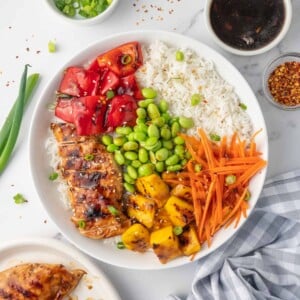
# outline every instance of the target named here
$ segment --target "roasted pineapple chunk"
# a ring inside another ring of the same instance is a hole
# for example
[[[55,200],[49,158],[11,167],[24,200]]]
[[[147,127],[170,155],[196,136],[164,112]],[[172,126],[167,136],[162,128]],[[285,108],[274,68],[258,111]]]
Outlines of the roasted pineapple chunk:
[[[138,178],[136,181],[136,187],[137,189],[142,195],[147,196],[155,200],[156,204],[157,204],[158,208],[162,207],[165,203],[169,196],[169,188],[167,184],[161,179],[159,175],[155,174],[151,174],[151,175],[143,177]]]
[[[190,223],[194,218],[193,209],[193,205],[192,205],[185,201],[177,197],[173,196],[171,196],[168,200],[164,207],[168,214],[170,219],[175,226],[179,226],[183,227]]]
[[[132,225],[122,234],[122,240],[126,248],[133,251],[141,252],[145,252],[150,246],[150,235],[148,231],[143,225],[137,223]]]
[[[160,262],[164,264],[173,259],[181,255],[182,255],[181,251],[179,247],[179,242],[178,238],[173,232],[173,228],[172,226],[168,226],[152,232],[150,236],[150,243],[155,253],[160,261]]]
[[[179,237],[180,247],[184,255],[189,256],[198,252],[201,248],[200,242],[199,242],[197,234],[194,226],[190,225],[183,231],[184,232],[177,237]]]
[[[151,230],[154,231],[167,226],[173,226],[173,225],[169,217],[169,215],[164,208],[159,208],[161,209],[158,209],[155,215],[153,226]]]
[[[192,192],[191,187],[186,186],[182,184],[177,184],[171,191],[171,195],[181,198],[185,200],[186,200],[191,203],[192,201]]]
[[[155,213],[155,209],[156,207],[155,202],[153,199],[147,198],[139,194],[132,194],[129,198],[127,212],[130,218],[134,218],[139,222],[146,226],[147,228],[151,228],[153,225]]]

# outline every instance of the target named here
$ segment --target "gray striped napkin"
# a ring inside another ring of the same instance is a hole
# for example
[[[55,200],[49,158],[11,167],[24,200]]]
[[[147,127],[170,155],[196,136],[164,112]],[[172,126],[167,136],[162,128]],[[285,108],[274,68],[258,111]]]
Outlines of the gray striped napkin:
[[[254,210],[245,223],[235,236],[213,253],[197,262],[199,266],[192,284],[192,290],[187,299],[220,300],[253,300],[272,299],[300,300],[300,170],[281,175],[266,182],[260,198]],[[180,299],[175,296],[169,296],[168,300]]]

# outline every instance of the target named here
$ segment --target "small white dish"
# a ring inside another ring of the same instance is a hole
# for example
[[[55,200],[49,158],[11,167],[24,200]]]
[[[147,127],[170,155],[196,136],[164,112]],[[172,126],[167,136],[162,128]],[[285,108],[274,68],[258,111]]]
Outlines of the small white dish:
[[[0,250],[0,271],[10,268],[19,264],[28,263],[38,263],[63,264],[66,268],[73,269],[79,268],[85,270],[87,273],[81,280],[76,288],[70,295],[70,299],[92,299],[115,300],[121,300],[120,296],[101,270],[93,265],[86,257],[73,247],[54,239],[38,238],[24,238],[22,239],[14,240],[1,243]]]
[[[88,46],[64,64],[52,78],[43,91],[34,111],[30,130],[29,145],[29,158],[32,177],[38,195],[46,211],[62,233],[78,248],[97,259],[121,267],[133,269],[165,269],[186,264],[192,262],[190,257],[183,256],[162,265],[153,252],[149,251],[142,254],[125,249],[121,250],[117,248],[115,239],[95,240],[82,236],[70,220],[72,213],[71,209],[66,207],[60,196],[57,182],[50,181],[47,176],[54,171],[50,165],[50,157],[45,148],[45,144],[50,135],[49,125],[53,119],[53,112],[47,108],[53,103],[54,95],[66,67],[74,65],[83,65],[92,60],[101,53],[127,42],[136,41],[146,45],[160,40],[176,48],[190,48],[198,54],[213,63],[217,71],[228,83],[232,85],[237,95],[247,107],[247,111],[252,121],[254,132],[262,129],[256,140],[257,146],[262,155],[263,159],[268,160],[268,140],[266,126],[263,115],[256,97],[246,80],[234,66],[221,55],[212,49],[196,40],[176,33],[161,31],[135,31],[117,34],[101,40]],[[231,238],[244,223],[246,219],[242,218],[236,228],[232,226],[221,230],[215,235],[211,246],[203,245],[202,250],[193,258],[196,260],[211,253]],[[267,170],[265,168],[251,180],[250,187],[251,193],[248,214],[252,211],[258,199],[263,186]]]
[[[207,29],[215,43],[217,43],[221,47],[227,51],[237,55],[244,56],[251,56],[261,54],[268,51],[277,45],[285,36],[289,29],[291,23],[292,15],[292,9],[291,0],[283,0],[283,3],[285,11],[285,16],[283,25],[278,35],[266,45],[260,48],[252,50],[245,50],[236,48],[227,44],[221,40],[214,30],[211,23],[210,17],[210,13],[213,0],[206,0],[205,11],[205,21]]]
[[[62,20],[78,25],[92,25],[101,23],[109,17],[113,12],[116,8],[119,2],[119,0],[113,0],[111,4],[109,5],[107,9],[98,15],[92,18],[85,18],[76,16],[74,17],[69,17],[61,12],[56,6],[54,2],[54,0],[43,0],[47,7],[49,9],[53,12],[52,13]]]

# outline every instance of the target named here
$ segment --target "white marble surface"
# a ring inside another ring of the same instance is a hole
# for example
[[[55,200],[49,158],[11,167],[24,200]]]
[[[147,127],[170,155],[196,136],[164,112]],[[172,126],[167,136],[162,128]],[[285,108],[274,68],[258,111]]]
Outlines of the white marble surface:
[[[203,15],[204,0],[121,0],[116,12],[105,23],[88,27],[79,27],[56,19],[45,7],[42,0],[12,0],[10,1],[0,1],[0,39],[1,43],[0,68],[0,126],[3,122],[17,94],[19,79],[25,63],[31,64],[30,72],[37,72],[41,74],[41,80],[33,100],[27,109],[18,143],[11,161],[4,174],[0,175],[0,242],[25,236],[62,238],[42,207],[34,189],[29,173],[28,150],[28,131],[33,109],[40,94],[47,83],[65,61],[88,44],[114,33],[140,29],[160,29],[182,33],[207,44],[221,53],[237,67],[248,81],[255,92],[264,114],[269,134],[270,152],[268,173],[269,177],[285,171],[292,170],[300,167],[299,151],[300,147],[300,110],[291,112],[281,111],[267,103],[262,94],[262,71],[267,61],[283,52],[290,51],[299,51],[300,47],[299,27],[300,1],[293,0],[293,18],[290,30],[282,43],[272,50],[264,54],[248,58],[235,56],[225,52],[214,44],[205,27]],[[159,300],[172,293],[184,296],[189,292],[194,272],[197,267],[195,262],[185,266],[162,271],[139,271],[122,269],[99,262],[95,262],[104,270],[124,300]],[[30,201],[22,205],[15,205],[12,197],[17,193],[21,193]],[[57,42],[57,52],[53,54],[48,53],[47,48],[48,41],[53,39]]]

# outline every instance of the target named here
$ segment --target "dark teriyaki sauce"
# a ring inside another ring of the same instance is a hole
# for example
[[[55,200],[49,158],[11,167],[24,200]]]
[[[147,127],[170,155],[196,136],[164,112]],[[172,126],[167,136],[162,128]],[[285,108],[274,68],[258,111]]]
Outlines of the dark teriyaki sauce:
[[[211,6],[210,13],[211,25],[217,36],[225,43],[235,48],[246,50],[254,50],[263,47],[276,38],[283,26],[285,15],[284,5],[282,0],[214,0]]]

